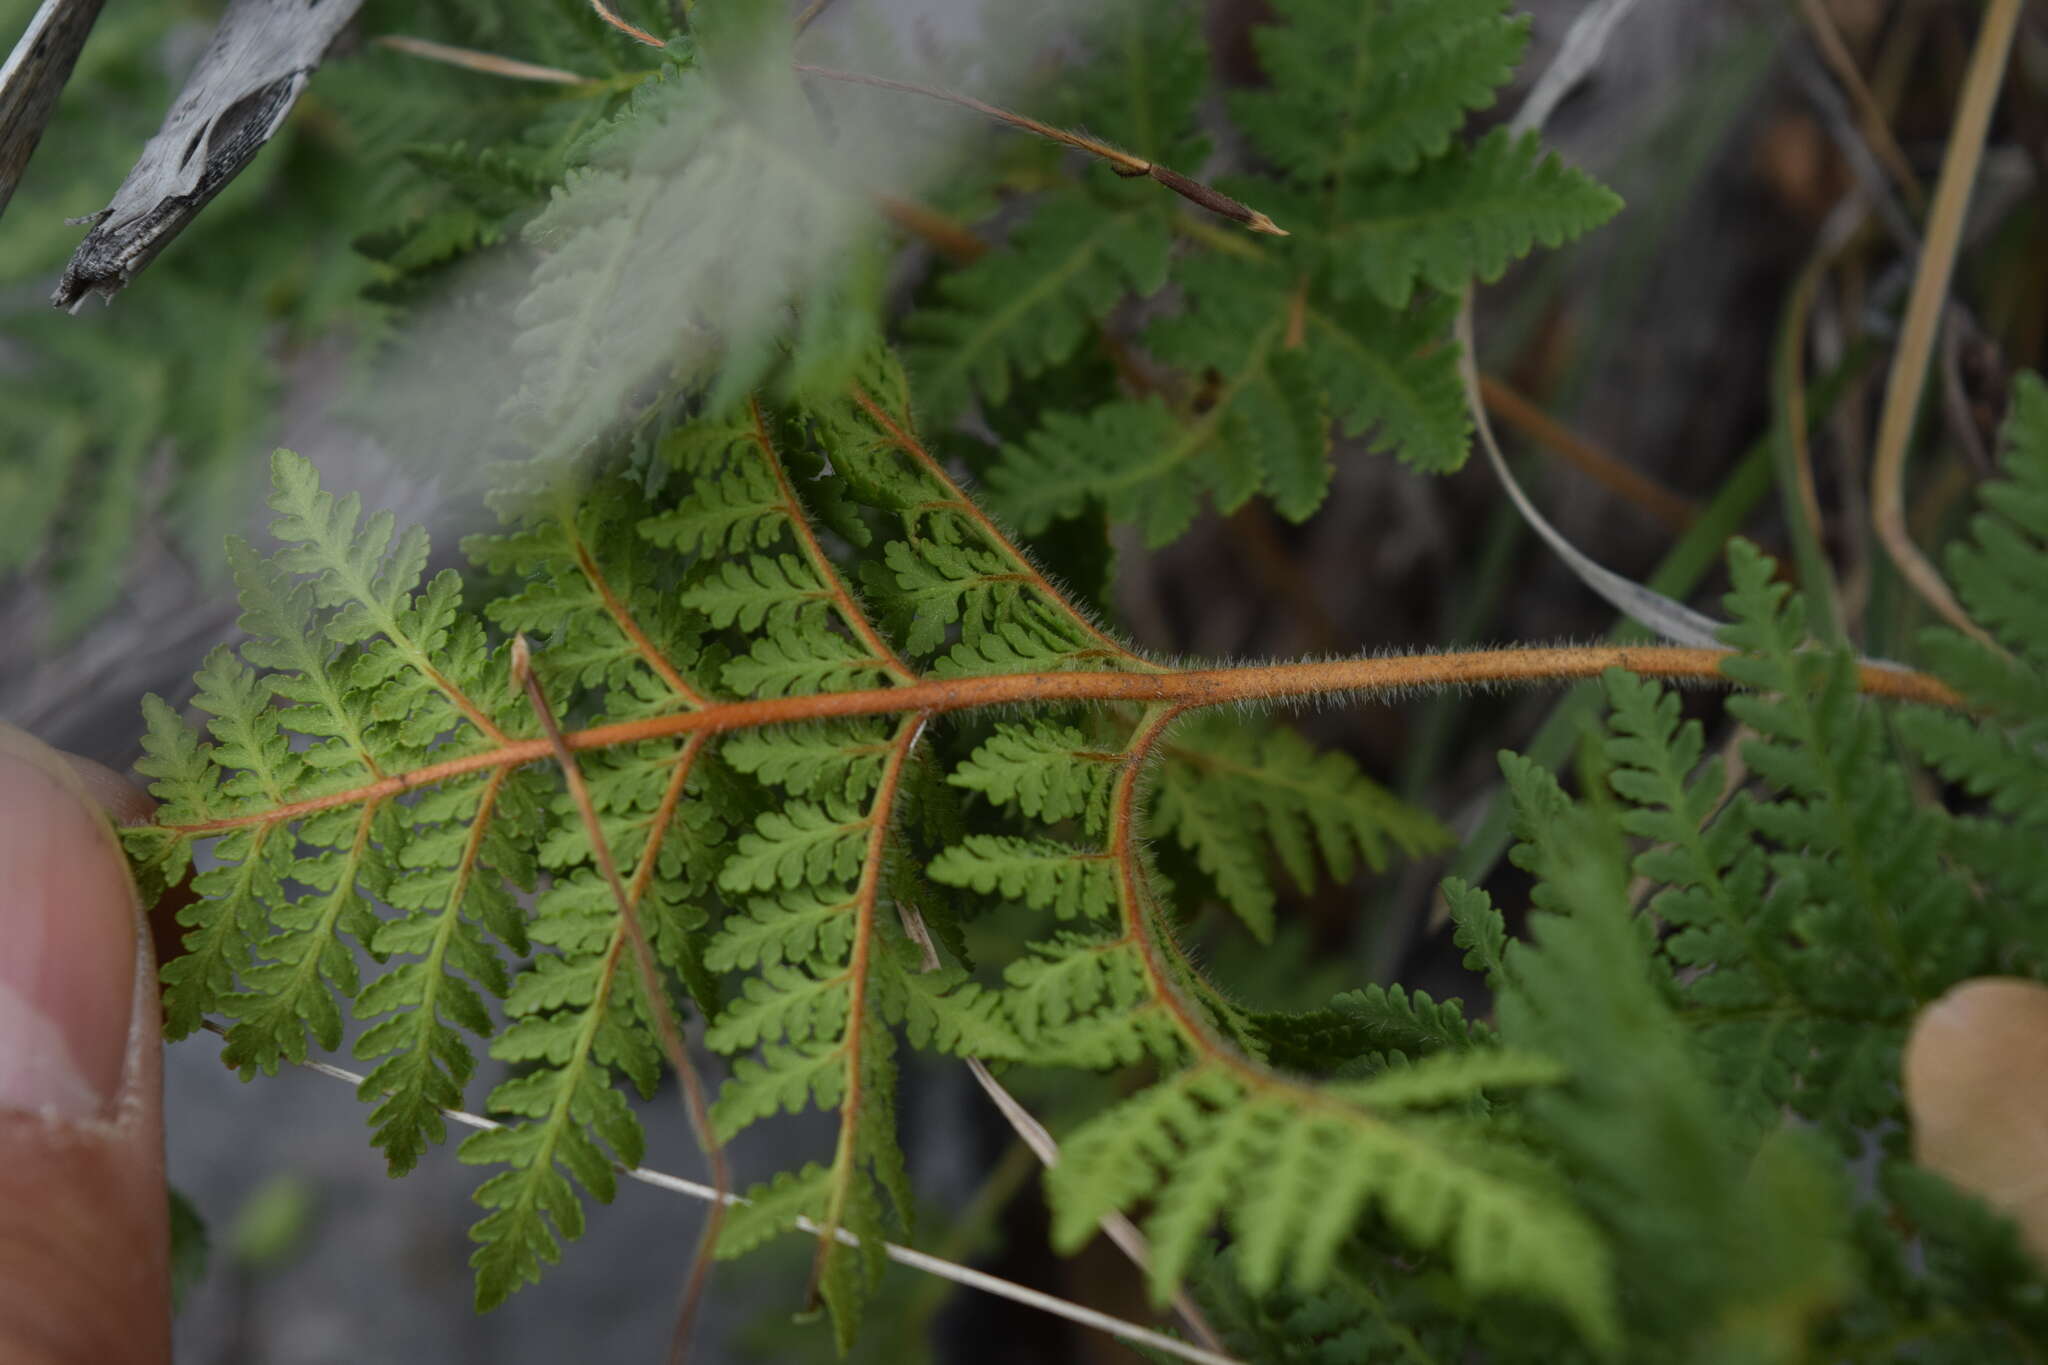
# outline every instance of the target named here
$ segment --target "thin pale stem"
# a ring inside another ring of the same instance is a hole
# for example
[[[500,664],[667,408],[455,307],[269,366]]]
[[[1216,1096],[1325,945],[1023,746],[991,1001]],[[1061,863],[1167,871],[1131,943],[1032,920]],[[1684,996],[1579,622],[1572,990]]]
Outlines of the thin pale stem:
[[[729,1191],[730,1175],[724,1150],[709,1119],[708,1102],[700,1073],[692,1062],[633,896],[622,878],[586,782],[532,668],[525,638],[515,637],[512,658],[514,680],[528,698],[557,761],[591,843],[594,858],[613,895],[625,936],[630,943],[647,1007],[684,1097],[685,1106],[717,1191]],[[683,1359],[715,1254],[726,1206],[721,1201],[709,1217],[681,1297],[671,1342],[670,1361]],[[687,781],[689,764],[701,747],[701,739],[687,746],[670,787],[670,810]],[[643,869],[653,862],[666,826],[660,822],[652,832]]]
[[[1905,462],[1940,320],[1945,308],[1972,187],[1980,165],[1991,118],[2022,7],[2021,0],[1989,0],[1972,54],[1935,193],[1925,238],[1887,384],[1872,472],[1871,513],[1881,543],[1911,588],[1954,627],[1996,650],[1996,643],[1968,617],[1937,570],[1913,543],[1906,525],[1903,494]]]
[[[589,79],[575,72],[530,63],[479,50],[461,47],[410,36],[386,34],[371,39],[378,45],[412,56],[494,76],[539,83],[565,85],[583,85],[591,83]]]
[[[1459,686],[1530,685],[1591,679],[1612,667],[1671,682],[1726,685],[1717,667],[1732,651],[1661,646],[1607,645],[1546,647],[1386,656],[1142,674],[1117,672],[1036,672],[925,680],[905,686],[715,703],[697,711],[618,722],[564,733],[563,743],[574,752],[691,734],[712,734],[836,718],[918,712],[936,714],[1024,705],[1099,702],[1176,703],[1187,709],[1349,696],[1391,700],[1422,690]],[[475,772],[547,759],[554,747],[544,738],[509,741],[498,747],[429,765],[358,787],[242,815],[163,827],[196,835],[285,820],[394,795]],[[1930,675],[1865,661],[1858,666],[1858,689],[1870,695],[1961,710],[1966,704],[1957,692]]]
[[[942,1258],[894,1243],[883,1243],[885,1254],[893,1261],[971,1289],[1015,1302],[1152,1350],[1201,1365],[1243,1365],[1233,1357],[1193,1345],[1145,1327]],[[614,1169],[627,1178],[672,1193],[726,1207],[747,1204],[745,1197],[649,1168],[615,1165]],[[296,1063],[306,1069],[361,1089],[367,1081],[364,1076],[325,1062],[311,1060]],[[491,1119],[462,1110],[438,1108],[443,1118],[476,1131],[496,1131],[504,1126]],[[813,1220],[800,1216],[791,1221],[795,1228],[816,1235],[824,1230]],[[835,1239],[849,1246],[861,1245],[859,1236],[841,1229]],[[204,1026],[219,1035],[224,1030],[210,1020]]]

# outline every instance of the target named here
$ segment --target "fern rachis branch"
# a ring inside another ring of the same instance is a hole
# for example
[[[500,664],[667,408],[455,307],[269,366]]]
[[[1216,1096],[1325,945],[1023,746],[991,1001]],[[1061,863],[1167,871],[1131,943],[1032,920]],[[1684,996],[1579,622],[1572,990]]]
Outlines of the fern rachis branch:
[[[640,897],[657,864],[667,828],[704,740],[693,736],[677,761],[630,890],[626,886],[574,753],[564,744],[562,732],[532,667],[523,635],[514,640],[512,669],[515,685],[523,689],[550,743],[591,843],[593,857],[612,893],[619,915],[619,929],[631,946],[643,996],[669,1064],[675,1072],[694,1134],[712,1175],[714,1188],[722,1196],[730,1189],[730,1172],[724,1149],[711,1122],[702,1077],[692,1060],[638,909]],[[714,1259],[726,1208],[722,1197],[711,1209],[681,1295],[672,1334],[670,1360],[684,1360],[697,1311]],[[603,589],[609,607],[613,602],[608,589]]]
[[[1433,653],[1138,674],[1110,672],[1033,672],[927,679],[902,686],[712,703],[701,710],[618,722],[563,733],[564,744],[578,752],[674,736],[723,733],[826,719],[917,712],[935,714],[1039,704],[1083,702],[1171,702],[1190,708],[1286,702],[1349,695],[1387,698],[1419,689],[1576,681],[1616,668],[1670,681],[1723,685],[1717,666],[1731,651],[1681,647],[1588,646]],[[182,834],[204,835],[252,825],[268,824],[403,793],[469,773],[542,761],[552,755],[548,740],[511,739],[495,748],[428,765],[353,788],[253,812],[164,827]],[[1923,673],[1866,663],[1859,666],[1859,688],[1871,695],[1955,709],[1963,702],[1948,686]]]

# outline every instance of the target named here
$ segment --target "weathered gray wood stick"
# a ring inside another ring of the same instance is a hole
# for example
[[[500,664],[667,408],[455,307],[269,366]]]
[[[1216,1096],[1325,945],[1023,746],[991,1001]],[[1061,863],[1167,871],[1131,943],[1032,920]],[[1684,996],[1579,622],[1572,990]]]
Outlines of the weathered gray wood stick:
[[[103,0],[44,0],[0,70],[0,213],[3,213],[68,80],[77,57],[101,9]]]
[[[94,224],[68,264],[52,300],[59,307],[72,308],[90,291],[110,298],[146,266],[253,157],[277,130],[335,36],[353,16],[362,0],[232,0],[203,56],[166,117],[106,209],[89,220]]]

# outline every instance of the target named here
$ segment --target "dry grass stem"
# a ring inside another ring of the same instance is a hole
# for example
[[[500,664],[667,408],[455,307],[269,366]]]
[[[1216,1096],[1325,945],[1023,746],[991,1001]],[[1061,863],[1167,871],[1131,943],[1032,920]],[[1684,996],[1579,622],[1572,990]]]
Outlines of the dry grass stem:
[[[1996,650],[1996,643],[1968,617],[1939,573],[1912,541],[1905,522],[1903,491],[1906,458],[1960,243],[1970,195],[1982,158],[1990,121],[2022,7],[2021,0],[1989,0],[1972,54],[1934,197],[1919,263],[1888,380],[1872,469],[1871,514],[1880,541],[1906,582],[1949,624]]]
[[[1015,128],[1083,152],[1109,164],[1117,174],[1130,178],[1147,177],[1200,207],[1263,234],[1282,236],[1290,235],[1265,214],[1168,167],[1124,151],[1098,139],[1051,125],[957,92],[878,76],[797,62],[795,71],[820,78],[913,94],[950,103]]]
[[[405,54],[490,75],[533,82],[567,85],[582,85],[590,83],[590,79],[573,72],[512,59],[495,54],[404,35],[386,34],[371,39],[376,44]]]

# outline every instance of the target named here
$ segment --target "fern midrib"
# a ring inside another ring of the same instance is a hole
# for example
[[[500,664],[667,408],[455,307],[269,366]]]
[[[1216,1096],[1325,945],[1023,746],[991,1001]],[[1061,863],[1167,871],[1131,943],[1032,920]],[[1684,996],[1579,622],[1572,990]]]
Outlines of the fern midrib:
[[[1119,911],[1125,927],[1124,940],[1135,948],[1153,999],[1162,1006],[1198,1060],[1174,1078],[1176,1085],[1199,1075],[1205,1068],[1222,1072],[1248,1092],[1272,1096],[1303,1111],[1322,1114],[1355,1128],[1372,1132],[1375,1140],[1410,1151],[1418,1162],[1451,1160],[1429,1143],[1368,1110],[1325,1092],[1314,1084],[1292,1080],[1250,1059],[1224,1039],[1182,992],[1154,924],[1153,898],[1142,872],[1138,846],[1138,795],[1143,768],[1165,731],[1186,708],[1168,704],[1151,710],[1131,739],[1113,797],[1111,850],[1117,865]],[[1475,1169],[1473,1179],[1492,1180]]]
[[[493,743],[503,743],[508,737],[479,707],[436,666],[430,656],[413,639],[395,613],[376,596],[373,583],[345,568],[349,561],[344,551],[336,556],[331,571],[343,580],[358,603],[370,612],[380,632],[415,670],[454,705],[477,730]]]
[[[431,1068],[431,1038],[438,1021],[438,1000],[444,984],[446,955],[459,927],[463,906],[478,863],[500,790],[512,770],[499,769],[491,773],[479,797],[478,808],[466,836],[445,904],[438,914],[434,937],[421,962],[424,978],[421,997],[415,1009],[410,1052]]]
[[[653,644],[624,603],[615,593],[571,519],[565,516],[560,519],[563,531],[571,546],[578,569],[600,598],[607,613],[625,636],[633,651],[653,669],[667,687],[689,706],[700,709],[708,700],[688,684],[675,667]]]
[[[295,964],[285,989],[259,997],[270,1009],[260,1008],[243,1017],[242,1022],[229,1031],[230,1053],[244,1027],[262,1027],[267,1015],[283,1011],[288,1021],[303,1018],[299,1002],[309,988],[323,989],[321,982],[321,960],[324,948],[335,941],[335,928],[343,910],[357,894],[357,873],[362,864],[374,820],[382,804],[380,800],[366,801],[357,821],[354,837],[337,873],[334,887],[326,896],[320,916],[303,933],[304,951]]]
[[[1112,671],[1023,672],[928,678],[906,685],[712,703],[701,710],[620,721],[564,733],[565,745],[575,753],[692,734],[712,734],[822,720],[912,712],[932,715],[1033,704],[1053,706],[1078,702],[1177,703],[1189,709],[1326,695],[1390,695],[1417,687],[1566,681],[1594,677],[1612,666],[1657,679],[1726,683],[1718,667],[1733,651],[1661,646],[1598,646],[1435,653],[1151,673]],[[361,787],[216,819],[156,826],[176,834],[201,835],[298,818],[368,800],[379,800],[479,770],[551,760],[554,752],[546,738],[510,740],[498,747],[423,766]],[[1896,669],[1862,664],[1861,687],[1869,694],[1957,709],[1964,701],[1937,678]]]
[[[519,1183],[519,1194],[512,1207],[527,1220],[541,1217],[536,1201],[543,1178],[553,1169],[556,1150],[573,1119],[576,1091],[590,1062],[594,1042],[603,1023],[635,921],[631,910],[623,910],[616,918],[597,968],[591,1002],[585,1007],[571,1052],[558,1071],[561,1078],[543,1124],[540,1139]],[[696,735],[678,756],[662,802],[650,822],[649,834],[628,893],[629,906],[636,911],[645,887],[649,884],[693,766],[707,740]],[[647,1001],[650,1015],[663,1008],[660,1000]]]
[[[843,623],[871,653],[872,663],[903,683],[915,682],[917,675],[879,634],[819,542],[771,438],[757,397],[750,397],[748,401],[753,439],[778,491],[790,529],[803,554],[822,583]]]
[[[979,534],[983,542],[1024,576],[1050,610],[1114,655],[1145,671],[1164,671],[1164,666],[1154,663],[1124,646],[1094,623],[1071,599],[1045,576],[1006,532],[973,500],[917,438],[908,420],[899,422],[859,385],[850,390],[854,401],[884,433],[888,439],[930,479],[943,489],[947,497],[932,505],[951,510]]]
[[[899,725],[871,805],[869,839],[856,892],[856,921],[847,969],[851,975],[844,1043],[844,1076],[838,1140],[830,1177],[830,1192],[820,1228],[817,1268],[842,1245],[837,1239],[855,1177],[865,1088],[863,1058],[868,1022],[868,1002],[885,848],[905,765],[928,717],[920,714],[906,717]]]

